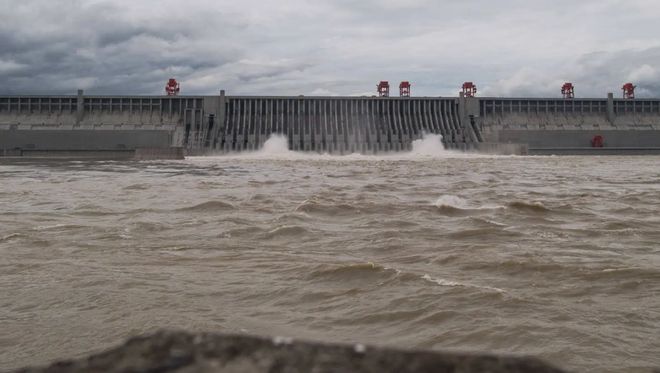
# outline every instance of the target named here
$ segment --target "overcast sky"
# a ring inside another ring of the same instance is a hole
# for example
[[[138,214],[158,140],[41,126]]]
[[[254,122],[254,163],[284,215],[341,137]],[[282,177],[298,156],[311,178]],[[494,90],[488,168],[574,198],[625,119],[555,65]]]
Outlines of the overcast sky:
[[[557,97],[563,81],[573,81],[577,97],[604,97],[608,91],[620,96],[622,84],[630,80],[637,85],[639,97],[660,97],[660,0],[463,0],[229,0],[114,0],[0,0],[0,94],[74,93],[78,87],[91,94],[162,94],[167,77],[176,77],[181,83],[183,94],[215,94],[222,88],[229,94],[310,95],[373,95],[378,80],[389,80],[394,88],[402,79],[413,82],[413,95],[454,96],[463,81],[475,81],[482,95]]]

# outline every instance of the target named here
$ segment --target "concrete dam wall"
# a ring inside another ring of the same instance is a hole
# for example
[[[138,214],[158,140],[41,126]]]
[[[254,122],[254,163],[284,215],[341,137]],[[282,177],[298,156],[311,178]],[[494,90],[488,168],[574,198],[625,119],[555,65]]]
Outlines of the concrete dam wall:
[[[355,97],[269,97],[185,96],[166,97],[84,96],[81,91],[77,96],[34,96],[0,97],[0,150],[6,154],[13,151],[50,152],[70,150],[105,151],[131,151],[139,148],[182,147],[190,154],[203,154],[211,152],[236,152],[259,149],[273,133],[287,136],[291,150],[337,153],[400,151],[410,149],[414,140],[419,139],[425,134],[439,134],[443,136],[444,147],[452,149],[469,149],[481,138],[476,128],[466,127],[459,113],[458,98],[391,98]]]
[[[468,114],[482,131],[485,141],[500,143],[526,143],[530,154],[660,154],[660,99],[614,99],[611,95],[606,99],[558,99],[480,98],[471,103]],[[604,139],[603,147],[593,148],[592,141],[598,135]]]
[[[426,134],[442,135],[444,146],[449,149],[520,153],[543,154],[637,154],[660,153],[660,100],[652,99],[560,99],[445,97],[323,97],[226,96],[223,92],[215,96],[85,96],[81,90],[76,96],[0,96],[0,155],[53,155],[79,152],[134,155],[138,149],[151,149],[141,153],[157,156],[157,149],[183,148],[187,154],[223,153],[256,150],[274,133],[286,136],[291,150],[336,153],[371,153],[410,150],[413,142]],[[595,148],[592,142],[596,135],[604,138],[603,147]]]
[[[22,155],[39,156],[79,156],[84,155],[117,158],[132,157],[138,149],[165,149],[161,152],[145,152],[156,157],[174,155],[183,152],[172,152],[171,148],[183,146],[185,123],[200,122],[203,98],[191,97],[182,98],[105,96],[84,97],[80,91],[77,96],[0,96],[0,155],[18,156]]]

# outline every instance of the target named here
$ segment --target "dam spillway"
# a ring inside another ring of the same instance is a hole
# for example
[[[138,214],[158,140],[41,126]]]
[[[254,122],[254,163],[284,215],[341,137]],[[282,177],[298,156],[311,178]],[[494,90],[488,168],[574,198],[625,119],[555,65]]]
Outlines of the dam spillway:
[[[638,154],[660,153],[660,99],[614,99],[611,94],[607,99],[566,99],[462,97],[388,97],[228,96],[223,93],[213,96],[86,96],[80,90],[77,96],[0,96],[0,154],[17,156],[77,154],[84,152],[94,154],[131,155],[138,149],[183,148],[187,154],[225,153],[258,150],[272,134],[287,136],[290,150],[326,153],[373,153],[410,150],[412,142],[428,134],[441,135],[444,148],[471,151],[499,151],[509,145],[520,145],[531,154]],[[603,138],[604,146],[594,149],[592,140],[597,136]]]
[[[478,135],[463,126],[459,118],[456,100],[450,99],[409,98],[379,99],[368,98],[300,97],[290,98],[268,97],[263,98],[247,97],[235,97],[227,100],[225,126],[200,135],[205,141],[201,147],[225,151],[257,150],[271,134],[281,134],[287,136],[290,150],[335,153],[371,153],[410,150],[413,141],[422,138],[424,134],[441,134],[446,148],[459,148],[478,141]]]

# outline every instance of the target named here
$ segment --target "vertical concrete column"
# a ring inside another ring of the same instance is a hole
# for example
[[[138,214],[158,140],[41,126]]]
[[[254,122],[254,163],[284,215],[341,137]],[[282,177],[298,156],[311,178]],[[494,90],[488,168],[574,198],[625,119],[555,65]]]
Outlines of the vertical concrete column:
[[[325,111],[324,117],[326,118],[325,133],[326,134],[324,138],[326,147],[325,151],[329,153],[333,151],[334,138],[333,137],[333,114],[334,100],[330,100],[330,101],[326,103]]]
[[[414,140],[418,139],[422,137],[422,133],[426,130],[426,126],[423,115],[422,108],[420,104],[420,100],[416,100],[412,101],[409,99],[407,99],[408,105],[412,110],[412,122],[413,126],[411,139]]]
[[[444,107],[444,101],[438,101],[436,104],[437,116],[442,129],[442,134],[444,139],[446,140],[450,138],[450,133],[445,116]]]
[[[455,148],[455,146],[458,141],[459,134],[458,131],[457,126],[454,120],[454,112],[453,108],[456,104],[452,101],[445,101],[445,105],[447,120],[448,125],[451,130],[451,140]]]
[[[383,151],[383,145],[385,142],[385,131],[383,123],[382,110],[381,102],[375,99],[371,100],[371,104],[376,134],[377,144],[376,151]]]
[[[321,149],[320,147],[321,152],[328,152],[328,142],[329,144],[328,135],[329,131],[328,126],[328,118],[327,120],[329,103],[326,99],[320,102],[321,107],[322,119],[322,144]]]
[[[261,141],[260,147],[262,147],[265,142],[269,139],[273,132],[273,99],[266,99],[266,109],[265,126],[265,130],[264,135]]]
[[[422,137],[422,132],[425,132],[426,125],[424,121],[421,104],[419,100],[412,101],[408,101],[408,105],[412,111],[412,122],[411,140],[415,140]]]
[[[358,103],[354,100],[347,100],[347,126],[348,140],[347,151],[349,154],[355,152],[355,145],[358,140],[359,125],[355,119],[356,103]]]
[[[419,110],[422,116],[423,127],[420,134],[419,133],[419,138],[421,138],[425,132],[433,134],[437,134],[437,130],[434,126],[434,124],[431,119],[428,106],[428,100],[423,100],[418,103]]]
[[[280,135],[284,134],[283,126],[284,118],[284,107],[283,100],[279,99],[277,99],[275,103],[276,117],[276,127],[275,132]]]
[[[292,113],[293,119],[293,146],[292,150],[296,151],[301,150],[301,140],[302,136],[301,129],[301,111],[302,101],[296,98],[293,103],[293,109]]]
[[[396,151],[400,151],[401,135],[401,130],[400,126],[398,122],[398,108],[395,104],[395,102],[388,99],[386,99],[386,105],[388,109],[388,113],[390,120],[391,127],[393,132],[392,139],[392,146],[391,150]]]
[[[398,150],[404,150],[411,136],[410,110],[409,103],[411,101],[404,102],[400,100],[395,101],[396,105],[396,113],[395,117],[397,121],[400,131],[401,136],[400,147]]]
[[[402,103],[401,110],[402,137],[401,150],[406,150],[411,142],[414,138],[414,122],[415,120],[413,110],[410,103],[410,99],[406,99],[405,101],[399,101]]]
[[[438,133],[442,135],[442,140],[443,144],[447,144],[447,131],[445,130],[444,123],[442,120],[441,113],[440,114],[441,106],[440,101],[434,100],[430,102],[431,117],[435,124],[435,128],[437,129]]]
[[[225,144],[225,148],[227,152],[232,151],[235,149],[237,129],[238,122],[240,119],[239,105],[237,100],[228,100],[229,105],[231,108],[231,116],[227,123],[227,129],[226,131],[228,135]]]
[[[357,107],[356,116],[360,131],[359,132],[359,136],[358,143],[356,147],[356,151],[362,154],[366,153],[368,138],[369,140],[368,129],[368,121],[366,116],[365,105],[364,100],[360,99],[356,102]]]
[[[437,114],[436,105],[437,107],[437,101],[433,100],[429,100],[428,102],[427,100],[427,106],[428,114],[432,124],[433,132],[435,134],[440,134],[444,137],[443,131],[441,125],[441,124],[438,119]]]
[[[433,124],[434,132],[436,134],[440,134],[444,136],[443,133],[442,125],[437,115],[437,101],[433,100],[429,100],[427,103],[430,118]]]
[[[307,99],[301,101],[301,105],[303,105],[302,125],[303,135],[303,150],[308,151],[312,150],[312,131],[314,111],[313,104],[312,100]]]
[[[217,120],[216,126],[216,130],[214,136],[214,142],[213,147],[217,149],[217,145],[222,143],[226,136],[225,133],[226,103],[226,99],[225,90],[220,90],[219,104]]]
[[[462,137],[467,139],[472,139],[472,134],[469,117],[472,113],[471,112],[471,107],[474,103],[472,102],[477,99],[470,97],[466,97],[461,91],[459,95],[458,106],[458,111],[457,115],[458,125],[459,131],[462,133]]]
[[[249,138],[251,143],[250,150],[257,150],[260,146],[262,136],[261,135],[264,128],[264,117],[265,113],[264,104],[265,100],[260,98],[254,98],[252,106],[253,104],[252,111],[254,112],[251,123],[250,127]]]
[[[246,99],[242,99],[238,102],[240,103],[239,115],[239,119],[237,123],[236,133],[236,137],[235,150],[238,151],[242,151],[245,138],[245,123],[247,115],[246,110]]]
[[[323,101],[321,100],[314,100],[314,109],[315,115],[314,113],[313,130],[313,136],[314,146],[312,150],[316,152],[320,152],[322,145],[322,115],[321,117]]]
[[[322,133],[323,127],[322,120],[323,104],[323,100],[314,100],[315,113],[314,126],[314,132],[313,130],[315,147],[312,150],[320,154],[322,147],[322,140],[323,136]]]
[[[463,125],[467,122],[467,117],[466,98],[463,92],[459,92],[458,107],[458,111],[459,125]]]
[[[344,149],[343,145],[344,141],[344,128],[342,124],[343,122],[342,113],[343,113],[342,109],[342,105],[343,101],[340,99],[337,100],[337,105],[335,109],[336,127],[337,135],[335,138],[335,151],[341,153]]]
[[[287,145],[289,146],[289,149],[291,149],[291,143],[292,139],[290,135],[290,125],[289,104],[290,100],[286,98],[282,100],[282,109],[281,113],[282,125],[282,134],[286,137],[287,141]]]
[[[466,134],[464,126],[464,123],[461,123],[461,120],[458,106],[459,105],[456,104],[452,105],[452,118],[454,121],[456,128],[458,128],[457,133],[461,134],[460,135],[460,141],[463,143],[467,142],[466,141]]]
[[[447,141],[449,143],[453,142],[452,141],[452,136],[453,130],[448,120],[447,113],[447,105],[445,100],[441,100],[439,104],[439,116],[444,129],[444,137]]]
[[[358,153],[364,154],[366,151],[366,145],[368,140],[367,127],[367,123],[369,123],[365,120],[364,109],[364,101],[360,99],[355,101],[356,109],[355,114],[358,130],[356,140],[357,141],[356,145],[355,150]]]
[[[83,93],[84,93],[82,89],[77,90],[77,96],[76,117],[76,124],[78,127],[81,123],[83,119],[84,115],[84,98]]]
[[[367,100],[361,100],[360,107],[360,121],[363,122],[363,138],[362,153],[365,154],[369,153],[373,148],[373,144],[374,140],[372,134],[372,120],[369,114],[369,104]]]
[[[250,138],[251,146],[248,148],[251,150],[257,150],[259,147],[260,139],[260,135],[262,128],[262,122],[263,114],[262,109],[263,99],[254,99],[254,114],[251,126]]]
[[[415,131],[415,135],[413,138],[413,140],[421,139],[425,131],[426,132],[431,132],[427,123],[426,122],[426,114],[422,105],[422,101],[416,99],[412,104],[414,115],[415,125],[414,129]]]
[[[256,149],[260,149],[262,145],[265,141],[266,133],[268,125],[268,100],[264,98],[264,99],[259,100],[258,109],[259,107],[259,120],[256,133],[257,144]]]
[[[607,117],[608,121],[612,124],[614,124],[615,117],[614,106],[614,98],[613,93],[608,93],[607,100]]]
[[[191,141],[190,139],[189,145],[191,149],[196,149],[197,142],[198,138],[197,132],[197,128],[195,120],[195,111],[196,104],[194,98],[187,110],[189,114],[189,122],[190,134]],[[140,98],[140,122],[144,116],[144,100]]]
[[[337,146],[336,150],[343,155],[344,153],[345,146],[347,142],[347,138],[346,127],[345,122],[346,124],[346,101],[341,99],[338,102],[338,141],[336,145]]]
[[[393,144],[395,140],[395,136],[398,136],[393,129],[393,125],[391,121],[391,116],[390,114],[391,108],[388,100],[380,98],[379,101],[381,103],[383,112],[384,127],[386,128],[387,132],[386,140],[385,144],[386,144],[384,151],[390,152],[389,151],[393,150]]]
[[[365,118],[367,125],[366,131],[368,131],[369,145],[365,151],[373,154],[374,150],[377,145],[376,126],[373,109],[372,101],[368,99],[364,99],[364,110]]]
[[[267,141],[270,136],[272,132],[272,99],[269,98],[264,101],[264,110],[265,115],[264,120],[264,131],[261,145]]]
[[[305,151],[315,151],[315,138],[314,134],[315,128],[315,119],[316,115],[315,100],[313,99],[307,99],[305,105],[305,119]]]

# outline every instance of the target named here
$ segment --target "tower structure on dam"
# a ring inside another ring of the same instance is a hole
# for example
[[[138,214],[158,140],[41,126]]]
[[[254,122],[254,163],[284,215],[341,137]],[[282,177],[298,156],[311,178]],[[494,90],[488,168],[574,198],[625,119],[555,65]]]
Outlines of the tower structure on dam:
[[[0,155],[47,155],[92,153],[131,154],[140,149],[183,149],[189,154],[223,153],[256,150],[273,134],[286,135],[291,150],[336,153],[372,153],[409,150],[414,141],[428,134],[442,135],[442,145],[449,149],[496,151],[518,144],[533,154],[615,154],[660,153],[660,99],[614,98],[612,94],[602,99],[570,98],[505,98],[476,96],[476,86],[472,84],[457,97],[409,97],[409,85],[404,97],[379,97],[227,96],[224,91],[212,96],[86,96],[82,91],[70,96],[0,96]],[[597,148],[593,146],[595,136],[600,136]],[[380,84],[378,92],[385,92],[385,84]]]

